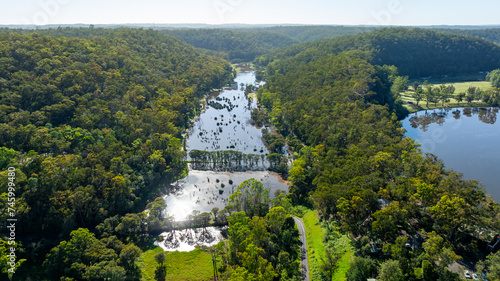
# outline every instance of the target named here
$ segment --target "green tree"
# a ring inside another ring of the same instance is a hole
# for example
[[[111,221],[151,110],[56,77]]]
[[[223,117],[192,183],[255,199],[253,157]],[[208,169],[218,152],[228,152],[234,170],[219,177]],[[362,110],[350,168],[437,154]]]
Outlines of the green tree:
[[[412,95],[413,99],[415,99],[416,103],[417,107],[419,103],[424,97],[424,94],[422,88],[418,87],[417,87]]]
[[[375,220],[372,224],[373,232],[384,241],[392,241],[395,239],[401,228],[404,228],[406,223],[407,210],[403,209],[400,205],[398,201],[392,201],[385,209],[376,211],[373,215],[373,217]]]
[[[160,281],[166,281],[167,271],[166,256],[164,252],[162,251],[158,253],[154,256],[154,257],[158,264],[158,265],[155,271],[155,280]]]
[[[461,92],[457,94],[456,97],[455,97],[459,105],[464,99],[465,97],[466,96],[464,92]]]
[[[428,108],[429,106],[429,102],[434,102],[435,100],[435,91],[432,85],[427,85],[425,90],[424,91],[424,95],[426,103],[426,107]]]
[[[167,207],[165,200],[163,197],[158,197],[152,202],[147,204],[146,208],[149,209],[149,215],[158,218],[159,220],[163,220],[166,211],[165,211]]]
[[[414,91],[418,91],[417,90],[420,86],[420,82],[416,80],[413,82],[412,81],[412,86]]]
[[[379,275],[378,274],[377,280],[384,281],[403,281],[405,280],[405,276],[403,272],[400,267],[399,262],[396,260],[387,260],[381,264]]]
[[[123,248],[120,253],[119,257],[120,262],[124,267],[126,269],[130,271],[136,269],[136,265],[135,263],[137,259],[141,254],[142,253],[139,247],[138,247],[133,244],[128,244],[123,247]]]
[[[346,277],[348,281],[365,281],[369,278],[374,277],[377,271],[377,265],[376,261],[370,258],[365,258],[356,256],[351,263],[349,268],[346,273]]]
[[[394,81],[392,86],[391,87],[391,91],[395,100],[398,96],[399,98],[400,93],[403,92],[408,89],[408,76],[397,76]]]
[[[496,69],[494,70],[489,72],[486,77],[487,80],[490,81],[493,87],[500,87],[500,69]]]
[[[16,162],[16,158],[19,154],[20,153],[12,149],[5,147],[0,147],[0,171],[3,171],[7,169],[11,164]]]
[[[478,272],[483,273],[485,274],[487,279],[490,280],[500,280],[500,252],[495,252],[497,253],[491,253],[487,256],[485,260],[479,262],[477,266]]]

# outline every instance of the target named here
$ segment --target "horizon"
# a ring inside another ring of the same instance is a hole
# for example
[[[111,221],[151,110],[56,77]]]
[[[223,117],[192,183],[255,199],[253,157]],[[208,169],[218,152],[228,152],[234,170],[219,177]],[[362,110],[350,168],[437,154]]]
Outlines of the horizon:
[[[98,28],[115,27],[126,27],[130,26],[143,27],[154,27],[161,28],[165,27],[182,28],[208,28],[230,28],[234,27],[245,28],[256,28],[279,27],[308,27],[312,26],[323,27],[369,27],[388,28],[393,27],[416,28],[448,28],[453,29],[470,28],[468,29],[500,28],[500,24],[470,24],[454,25],[440,24],[418,25],[384,25],[340,24],[307,24],[285,23],[261,23],[257,24],[237,23],[228,23],[214,24],[197,22],[187,23],[161,23],[146,22],[142,23],[109,23],[105,24],[83,23],[55,23],[42,25],[28,24],[0,24],[0,28],[12,28],[31,29],[36,28],[47,29],[61,27],[88,27],[93,26]]]

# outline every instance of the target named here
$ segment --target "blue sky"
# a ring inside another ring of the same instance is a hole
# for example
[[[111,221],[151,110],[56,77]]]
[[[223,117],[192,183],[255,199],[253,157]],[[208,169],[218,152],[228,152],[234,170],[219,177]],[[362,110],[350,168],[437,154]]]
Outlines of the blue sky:
[[[74,23],[95,24],[134,23],[201,23],[216,24],[233,23],[268,24],[291,23],[308,24],[385,25],[482,25],[500,24],[498,13],[500,9],[500,0],[481,0],[477,1],[453,0],[353,0],[349,1],[327,0],[221,0],[59,0],[0,0],[0,24],[70,24]]]

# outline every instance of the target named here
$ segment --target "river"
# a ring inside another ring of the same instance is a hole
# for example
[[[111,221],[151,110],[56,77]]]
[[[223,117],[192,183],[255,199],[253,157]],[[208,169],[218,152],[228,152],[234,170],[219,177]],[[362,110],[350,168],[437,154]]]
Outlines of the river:
[[[407,131],[405,135],[414,139],[421,144],[422,153],[433,153],[443,160],[445,166],[463,174],[465,179],[478,180],[483,184],[485,189],[495,201],[500,202],[500,186],[499,182],[500,152],[499,146],[500,134],[500,122],[497,122],[498,108],[455,108],[451,109],[441,109],[422,111],[411,114],[401,122]]]
[[[254,97],[248,98],[245,94],[243,85],[251,84],[258,87],[264,83],[255,81],[255,72],[243,72],[238,74],[234,82],[238,85],[237,89],[226,89],[217,94],[213,94],[208,97],[207,103],[216,102],[223,107],[207,105],[205,109],[195,121],[187,136],[186,148],[188,152],[195,149],[208,151],[227,150],[239,151],[246,154],[255,154],[266,155],[268,151],[263,143],[261,129],[251,125],[250,111],[258,105]],[[214,207],[223,208],[232,192],[245,180],[252,178],[259,180],[267,187],[271,189],[271,197],[277,189],[288,190],[288,186],[277,174],[264,171],[230,172],[200,171],[190,169],[188,176],[175,183],[176,192],[165,197],[167,205],[167,213],[177,220],[183,220],[194,210],[202,212],[210,212]]]
[[[261,130],[250,123],[250,111],[258,105],[255,97],[247,97],[241,83],[245,85],[250,84],[258,87],[264,83],[255,80],[255,72],[243,72],[236,75],[235,82],[238,88],[226,89],[217,94],[213,94],[207,97],[207,106],[195,121],[192,127],[187,134],[186,148],[188,153],[192,150],[203,150],[208,151],[231,150],[237,151],[247,154],[266,155],[268,151],[263,143]],[[175,191],[165,197],[167,206],[166,213],[177,221],[185,220],[194,211],[209,212],[215,207],[222,209],[226,204],[229,197],[243,181],[253,178],[262,182],[265,188],[269,188],[271,198],[278,189],[288,191],[288,184],[280,178],[278,174],[266,171],[227,172],[194,170],[190,168],[188,176],[174,183]],[[194,249],[195,241],[188,241],[189,246],[183,237],[187,234],[177,234],[182,242],[173,246],[171,242],[158,244],[166,250],[175,250],[186,251]],[[201,241],[197,244],[212,245],[217,242],[218,238],[212,241]],[[213,236],[219,236],[217,230],[211,229]],[[169,233],[164,233],[163,236],[172,235]]]

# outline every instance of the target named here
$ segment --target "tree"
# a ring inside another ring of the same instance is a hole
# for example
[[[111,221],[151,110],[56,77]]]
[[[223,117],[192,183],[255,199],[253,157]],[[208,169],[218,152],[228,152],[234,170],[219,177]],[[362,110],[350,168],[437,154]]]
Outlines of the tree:
[[[478,88],[471,86],[467,89],[466,101],[470,104],[475,100],[479,100],[481,97],[481,90]]]
[[[464,199],[459,197],[451,197],[448,195],[443,195],[439,201],[436,205],[429,208],[432,217],[438,224],[441,229],[451,237],[456,229],[461,225],[465,224],[468,220],[470,215],[470,205],[466,203]]]
[[[273,208],[269,210],[268,214],[266,215],[266,219],[271,230],[271,232],[277,234],[287,217],[289,216],[287,212],[283,207],[279,206],[277,207],[273,207]]]
[[[495,69],[487,74],[486,79],[491,82],[492,86],[497,88],[500,87],[500,69]]]
[[[212,208],[211,212],[212,212],[214,219],[214,221],[217,221],[217,215],[219,212],[219,208],[217,207],[213,207],[215,208]]]
[[[403,281],[405,280],[405,276],[403,272],[400,267],[399,262],[396,260],[387,260],[381,264],[379,275],[378,274],[377,280],[384,281]]]
[[[420,86],[420,82],[416,80],[412,83],[413,90],[416,91],[418,87],[419,88]]]
[[[370,258],[365,258],[356,256],[351,263],[349,268],[346,273],[347,281],[365,281],[369,278],[374,277],[377,271],[377,265],[376,261]]]
[[[425,258],[430,261],[434,264],[438,264],[442,268],[446,267],[453,262],[462,258],[451,250],[450,244],[445,243],[444,239],[433,231],[433,232],[428,233],[428,239],[423,243],[423,247],[425,251]]]
[[[424,90],[424,95],[426,102],[426,106],[428,109],[429,105],[429,102],[433,102],[435,99],[435,92],[432,85],[427,85],[425,91]]]
[[[393,200],[385,209],[376,211],[373,215],[375,220],[372,224],[373,232],[384,241],[393,241],[402,227],[405,227],[405,222],[408,211],[402,208],[401,209],[399,202]]]
[[[459,105],[461,101],[463,101],[465,97],[465,93],[463,92],[461,92],[456,95],[456,99]]]
[[[329,247],[325,249],[325,258],[321,257],[320,272],[320,274],[322,278],[322,280],[328,281],[332,280],[333,275],[335,271],[338,267],[338,262],[340,259],[342,255],[342,254],[338,252],[333,248]]]
[[[438,97],[441,102],[442,102],[442,106],[444,106],[444,103],[449,101],[449,98],[454,95],[453,94],[455,90],[454,86],[453,85],[445,86],[443,83],[439,88],[439,93]]]
[[[165,200],[163,197],[158,197],[152,202],[147,204],[146,208],[149,209],[149,215],[158,218],[160,221],[164,219],[165,211],[167,207]]]
[[[500,280],[500,251],[499,251],[495,253],[490,253],[486,258],[485,260],[478,263],[478,272],[484,273],[486,275],[486,279],[491,280]]]
[[[123,247],[123,248],[120,253],[119,258],[120,258],[120,262],[125,268],[126,269],[130,271],[136,268],[135,262],[140,255],[141,255],[141,251],[139,247],[138,247],[133,244],[128,244]]]
[[[166,279],[167,273],[166,256],[164,252],[162,251],[157,254],[154,257],[158,264],[158,265],[155,271],[155,280],[160,281],[165,281]]]
[[[8,166],[15,162],[16,158],[19,154],[20,153],[12,149],[5,147],[0,147],[0,171],[3,171],[8,168]]]
[[[465,97],[465,99],[470,106],[475,99],[475,96],[471,94],[467,94]]]
[[[391,88],[392,93],[394,98],[395,98],[399,97],[400,93],[408,89],[408,76],[397,76],[395,79]]]
[[[228,204],[234,211],[238,211],[242,210],[246,212],[249,216],[265,216],[268,210],[270,203],[269,195],[270,189],[264,187],[262,183],[253,178],[242,182],[235,192],[229,197]]]
[[[417,87],[412,95],[412,96],[415,100],[416,102],[417,107],[419,103],[424,97],[424,94],[422,88],[418,87]]]

